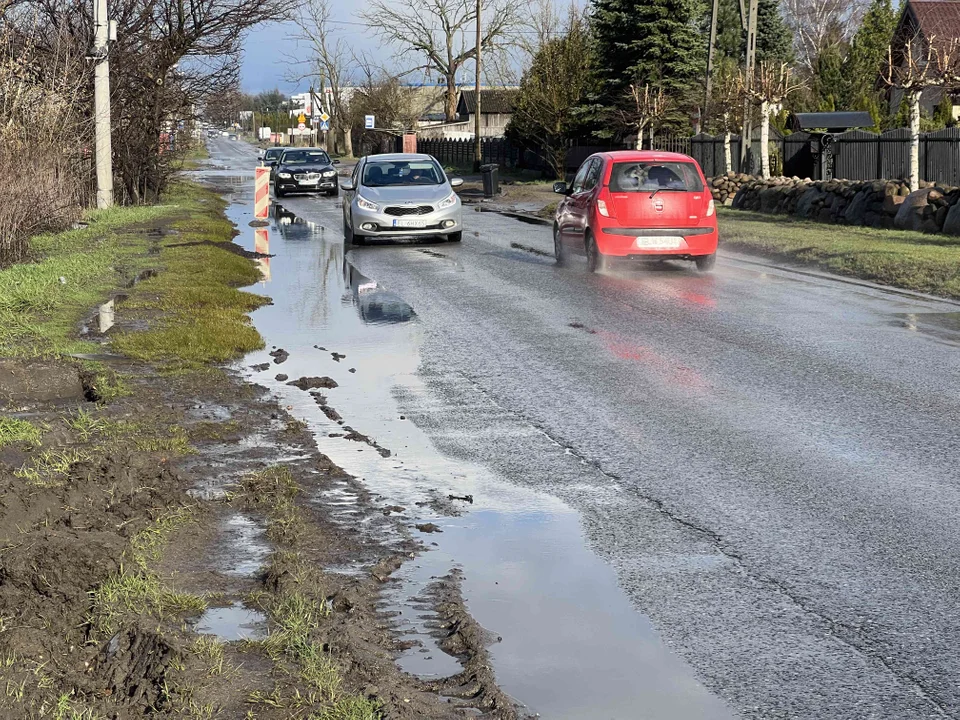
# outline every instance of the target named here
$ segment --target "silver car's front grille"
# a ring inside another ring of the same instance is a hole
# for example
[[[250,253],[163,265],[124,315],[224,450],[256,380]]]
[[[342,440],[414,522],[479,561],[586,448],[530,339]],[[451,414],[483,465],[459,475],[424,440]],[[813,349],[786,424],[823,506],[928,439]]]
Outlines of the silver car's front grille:
[[[423,205],[419,206],[394,206],[386,207],[383,212],[388,215],[395,216],[424,215],[433,212],[433,207],[429,205]]]

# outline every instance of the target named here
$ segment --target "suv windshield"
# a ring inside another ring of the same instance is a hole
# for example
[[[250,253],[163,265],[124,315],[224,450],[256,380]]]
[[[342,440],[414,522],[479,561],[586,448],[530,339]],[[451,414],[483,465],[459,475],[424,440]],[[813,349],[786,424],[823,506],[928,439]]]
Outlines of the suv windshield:
[[[268,160],[273,160],[279,158],[282,153],[284,152],[283,148],[270,148],[265,151],[264,158]]]
[[[325,152],[317,150],[293,150],[284,152],[281,159],[282,164],[286,165],[309,164],[329,164],[329,157]]]
[[[693,163],[677,162],[620,162],[613,165],[609,186],[612,192],[621,192],[688,191],[699,192],[703,191],[703,184]]]
[[[414,185],[438,185],[444,182],[443,174],[437,166],[428,160],[398,160],[390,161],[368,162],[363,170],[362,185],[369,187],[376,187]]]

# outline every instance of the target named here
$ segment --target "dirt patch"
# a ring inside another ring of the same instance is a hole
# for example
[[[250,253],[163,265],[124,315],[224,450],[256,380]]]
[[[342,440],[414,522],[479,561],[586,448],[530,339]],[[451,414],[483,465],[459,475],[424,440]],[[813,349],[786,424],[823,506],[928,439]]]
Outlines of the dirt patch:
[[[21,360],[0,358],[0,403],[12,405],[59,402],[76,400],[84,398],[84,391],[78,368],[73,363],[50,361],[35,361],[25,362]]]

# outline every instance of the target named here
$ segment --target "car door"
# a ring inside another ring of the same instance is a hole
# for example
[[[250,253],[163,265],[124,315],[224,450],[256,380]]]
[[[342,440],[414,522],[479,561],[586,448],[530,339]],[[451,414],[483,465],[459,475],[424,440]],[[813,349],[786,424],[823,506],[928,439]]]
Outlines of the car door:
[[[582,179],[578,171],[579,184],[575,181],[570,197],[569,210],[570,219],[568,224],[567,241],[580,251],[585,251],[585,237],[595,189],[598,183],[602,166],[602,158],[595,156],[588,159],[584,165],[584,171]]]
[[[558,225],[562,241],[566,244],[576,244],[582,239],[580,225],[582,213],[577,207],[581,202],[583,189],[594,158],[590,157],[580,166],[571,186],[570,192],[561,202],[559,209],[559,216]]]
[[[362,168],[366,158],[361,158],[357,163],[351,176],[351,181],[354,189],[350,190],[342,189],[343,197],[342,203],[344,219],[344,225],[352,228],[352,213],[350,212],[354,198],[359,189],[360,178],[362,177]]]

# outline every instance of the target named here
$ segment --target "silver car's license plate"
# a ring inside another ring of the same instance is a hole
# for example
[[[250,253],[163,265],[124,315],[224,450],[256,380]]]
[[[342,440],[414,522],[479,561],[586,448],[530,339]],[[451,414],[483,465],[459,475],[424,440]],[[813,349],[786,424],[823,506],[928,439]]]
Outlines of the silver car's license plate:
[[[393,227],[410,228],[423,228],[427,227],[427,222],[424,220],[400,219],[394,219],[392,222]]]

